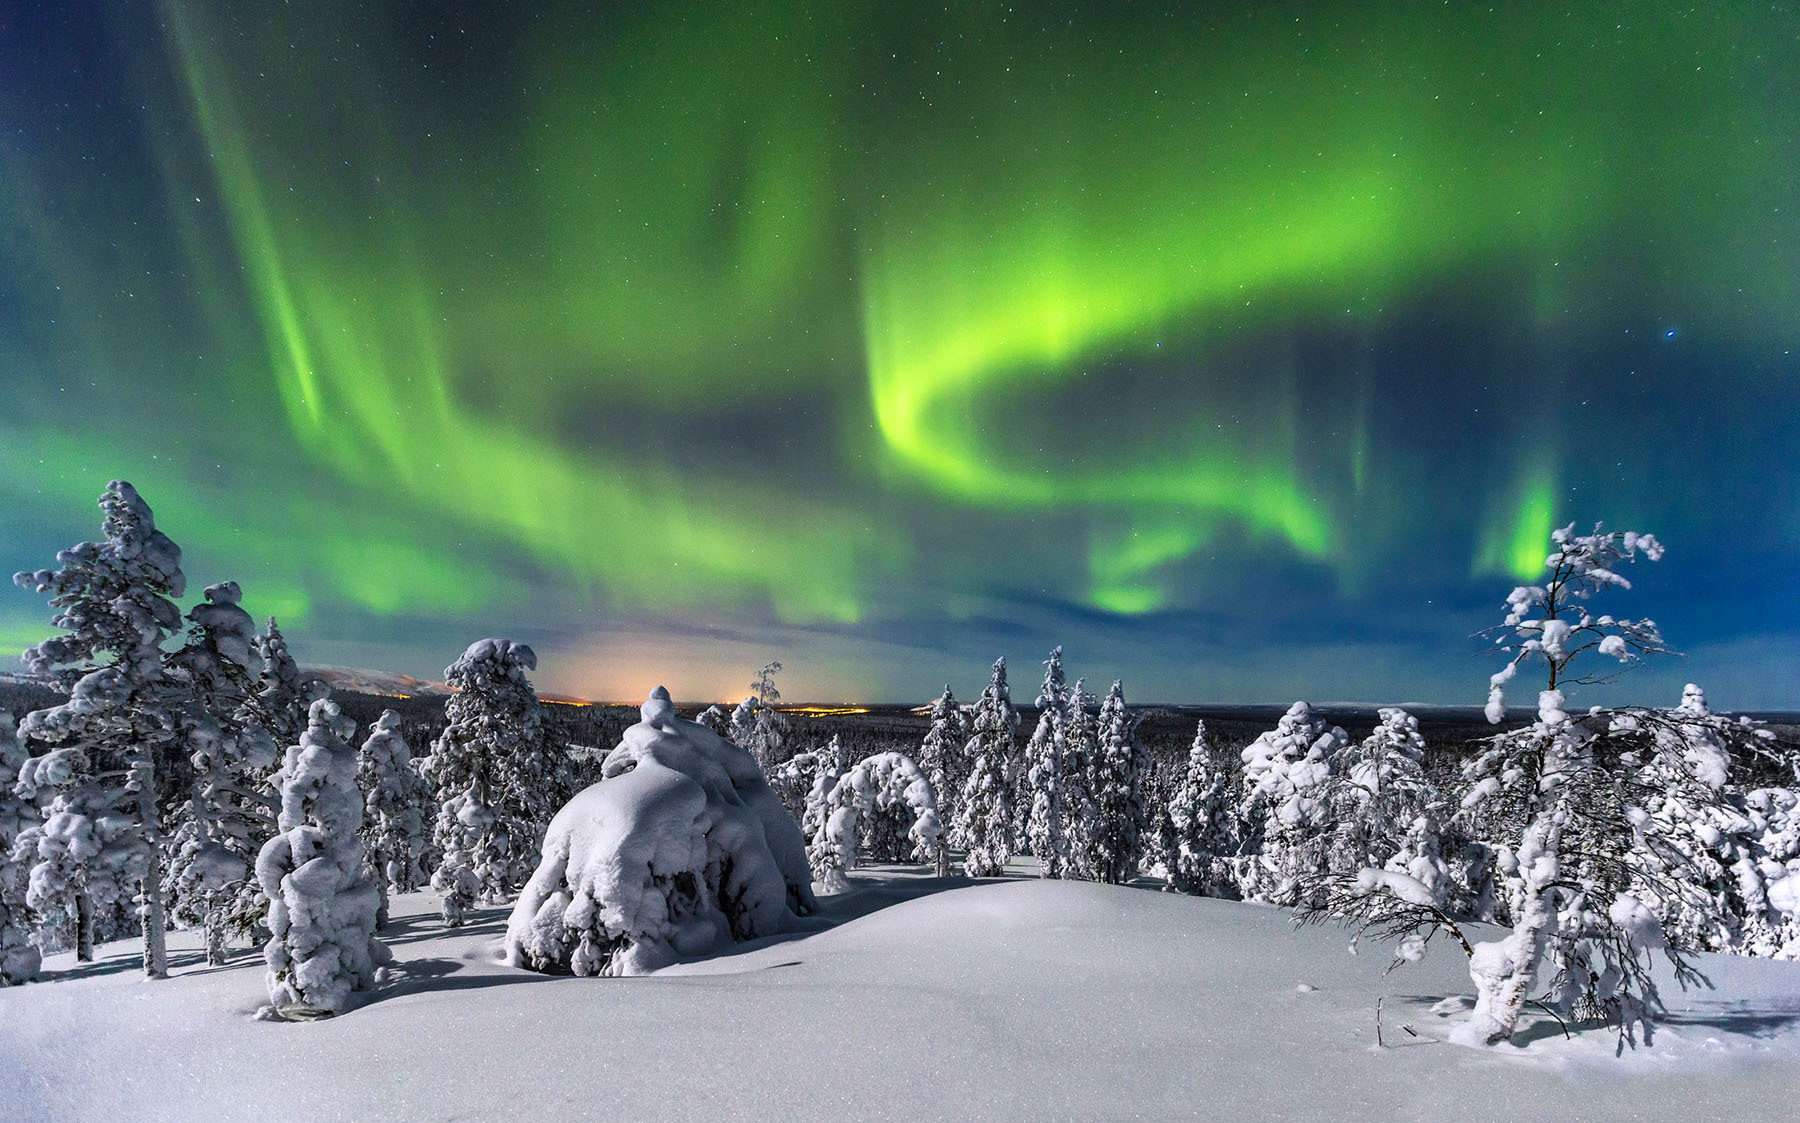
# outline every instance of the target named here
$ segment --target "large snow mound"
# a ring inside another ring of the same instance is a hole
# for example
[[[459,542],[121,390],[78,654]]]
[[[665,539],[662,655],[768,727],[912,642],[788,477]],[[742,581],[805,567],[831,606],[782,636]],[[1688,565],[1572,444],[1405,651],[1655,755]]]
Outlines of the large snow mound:
[[[605,763],[602,780],[577,795],[550,823],[538,867],[511,914],[505,944],[510,964],[584,975],[640,975],[685,957],[703,955],[724,944],[780,933],[815,907],[802,833],[747,752],[697,723],[676,717],[667,691],[659,685]]]

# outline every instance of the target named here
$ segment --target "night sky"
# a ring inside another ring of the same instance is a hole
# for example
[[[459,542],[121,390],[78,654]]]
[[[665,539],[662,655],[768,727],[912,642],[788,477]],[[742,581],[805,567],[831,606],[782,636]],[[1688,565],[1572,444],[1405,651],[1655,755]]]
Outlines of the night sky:
[[[1551,526],[1574,521],[1656,532],[1669,552],[1602,608],[1655,618],[1684,658],[1575,700],[1674,703],[1692,678],[1723,708],[1800,707],[1800,10],[1787,4],[1397,5],[1206,5],[1198,17],[1112,4],[780,4],[123,3],[0,6],[0,569],[36,568],[98,530],[104,482],[131,479],[185,552],[190,587],[236,578],[253,615],[278,615],[300,660],[435,675],[473,638],[504,634],[537,647],[539,687],[599,698],[740,697],[756,666],[778,657],[789,699],[923,700],[946,683],[972,697],[1001,653],[1026,701],[1052,643],[1099,688],[1121,676],[1132,701],[1482,701],[1495,660],[1471,636],[1541,564]],[[50,633],[41,597],[0,593],[0,647],[17,649]]]

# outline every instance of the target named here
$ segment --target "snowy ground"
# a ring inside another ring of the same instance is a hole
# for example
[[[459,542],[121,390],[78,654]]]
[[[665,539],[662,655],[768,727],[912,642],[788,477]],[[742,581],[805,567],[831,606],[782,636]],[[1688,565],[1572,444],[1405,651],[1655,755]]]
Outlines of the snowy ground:
[[[1612,1033],[1595,1029],[1567,1042],[1553,1022],[1532,1023],[1523,1046],[1477,1051],[1439,1042],[1455,1019],[1431,1008],[1469,990],[1461,952],[1437,946],[1423,963],[1383,975],[1389,956],[1373,945],[1354,958],[1340,929],[1294,929],[1284,912],[1255,906],[1070,882],[938,882],[902,867],[858,871],[853,892],[825,900],[831,929],[759,943],[737,953],[635,979],[546,978],[494,963],[505,910],[478,912],[460,933],[441,930],[430,894],[399,898],[389,935],[397,976],[362,1006],[335,1020],[303,1024],[255,1022],[250,1015],[265,999],[259,956],[244,949],[225,968],[204,968],[191,934],[172,936],[173,980],[139,982],[133,943],[107,945],[94,965],[51,956],[46,983],[0,991],[0,1118],[25,1120],[974,1119],[1792,1119],[1800,1097],[1800,964],[1706,958],[1720,990],[1670,997],[1674,1015],[1650,1047],[1615,1058]],[[1375,1000],[1384,995],[1384,1050],[1375,1046]]]

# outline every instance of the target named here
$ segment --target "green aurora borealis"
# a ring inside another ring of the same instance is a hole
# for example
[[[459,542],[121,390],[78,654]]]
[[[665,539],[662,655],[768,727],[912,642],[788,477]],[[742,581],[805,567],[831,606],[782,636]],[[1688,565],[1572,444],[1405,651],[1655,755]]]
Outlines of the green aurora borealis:
[[[212,4],[170,1],[0,15],[0,564],[31,568],[98,527],[94,498],[115,475],[134,481],[187,554],[190,582],[239,579],[252,613],[279,615],[301,658],[434,674],[477,635],[516,634],[544,654],[541,686],[624,697],[665,679],[679,697],[728,696],[769,656],[788,663],[790,697],[924,698],[946,679],[970,694],[1000,652],[1023,684],[1050,643],[1065,642],[1080,673],[1123,675],[1136,698],[1277,701],[1297,697],[1480,702],[1486,670],[1468,637],[1542,558],[1550,526],[1575,519],[1655,530],[1671,550],[1613,610],[1653,614],[1690,661],[1639,679],[1631,700],[1654,701],[1692,677],[1726,706],[1800,706],[1800,14],[1784,5],[1383,6],[1231,4],[1191,17],[1110,5],[720,5]],[[17,589],[0,604],[0,643],[18,647],[45,634],[45,606]]]

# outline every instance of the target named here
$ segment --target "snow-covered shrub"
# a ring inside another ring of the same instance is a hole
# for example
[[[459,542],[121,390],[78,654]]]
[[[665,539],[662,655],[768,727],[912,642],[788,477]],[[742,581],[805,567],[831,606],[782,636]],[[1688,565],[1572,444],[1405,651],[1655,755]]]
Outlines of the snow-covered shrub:
[[[320,698],[310,706],[308,727],[297,744],[288,748],[280,775],[280,810],[277,834],[262,847],[255,870],[270,903],[267,923],[271,936],[265,948],[270,1004],[266,1011],[280,1017],[309,1017],[342,1012],[354,992],[372,986],[375,971],[390,955],[374,936],[378,894],[365,863],[360,838],[364,801],[356,783],[357,753],[346,741],[356,728],[335,703]]]
[[[1120,681],[1115,681],[1100,708],[1095,754],[1089,769],[1092,812],[1086,838],[1090,857],[1087,864],[1096,880],[1112,884],[1124,884],[1136,875],[1147,819],[1143,788],[1149,755],[1136,736],[1136,721],[1127,713]]]
[[[1199,721],[1184,772],[1168,804],[1167,813],[1173,836],[1167,861],[1170,881],[1176,889],[1196,895],[1231,897],[1237,896],[1237,882],[1232,870],[1232,859],[1237,853],[1237,817],[1235,787],[1230,773],[1214,768],[1210,743],[1204,721]]]
[[[0,987],[22,983],[35,978],[40,968],[39,951],[30,941],[31,925],[26,899],[27,864],[14,858],[14,844],[25,830],[41,822],[36,806],[15,794],[13,788],[26,755],[17,737],[12,715],[0,709]]]
[[[976,706],[972,725],[973,731],[963,752],[970,768],[957,807],[952,833],[965,852],[964,872],[971,877],[1001,876],[1012,853],[1014,820],[1012,763],[1016,754],[1016,733],[1019,717],[1011,702],[1004,657],[993,663],[991,680]]]
[[[459,926],[465,910],[478,902],[496,903],[508,898],[529,875],[548,822],[572,788],[572,760],[545,742],[539,704],[525,673],[537,665],[530,647],[507,639],[483,639],[472,644],[446,671],[446,682],[457,692],[445,706],[449,723],[421,767],[421,774],[434,786],[439,804],[432,835],[443,856],[431,884],[443,894],[444,923]]]
[[[576,796],[550,823],[539,864],[511,914],[505,940],[508,961],[516,966],[586,975],[640,975],[682,957],[706,953],[725,941],[750,939],[778,932],[815,907],[804,839],[749,753],[697,723],[677,717],[665,689],[657,687],[606,762],[604,779]]]
[[[1349,742],[1344,730],[1313,714],[1307,702],[1297,700],[1279,720],[1276,729],[1263,733],[1242,751],[1243,820],[1240,827],[1245,845],[1235,867],[1243,898],[1290,905],[1300,900],[1302,879],[1322,868],[1329,844],[1327,793],[1335,762]]]
[[[938,797],[941,821],[953,825],[960,790],[967,780],[970,765],[964,754],[970,732],[963,714],[947,684],[942,695],[932,703],[929,713],[930,726],[921,746],[918,762]],[[952,832],[946,831],[940,838],[936,858],[939,876],[948,876],[949,848],[955,840],[949,837]]]
[[[28,714],[19,733],[56,748],[22,765],[18,789],[28,799],[51,793],[43,824],[26,829],[19,844],[33,859],[27,900],[42,914],[74,907],[78,959],[92,959],[95,914],[135,893],[145,941],[144,970],[152,978],[166,975],[165,926],[156,766],[173,741],[164,680],[162,642],[182,624],[175,601],[185,589],[180,547],[155,527],[152,511],[128,482],[114,480],[101,497],[104,539],[67,548],[58,554],[59,569],[15,574],[15,584],[52,595],[56,626],[65,632],[33,646],[24,655],[29,670],[55,680],[71,694],[67,703]]]
[[[362,835],[367,861],[378,891],[377,930],[387,925],[389,892],[412,892],[418,885],[418,845],[424,830],[415,789],[422,781],[411,767],[411,753],[400,731],[401,716],[391,709],[383,711],[358,753],[358,787],[365,793]]]
[[[864,759],[840,777],[824,799],[825,814],[810,842],[808,853],[814,879],[830,894],[849,889],[846,873],[856,865],[860,853],[880,861],[935,860],[941,828],[934,790],[918,765],[902,753],[886,752]]]

